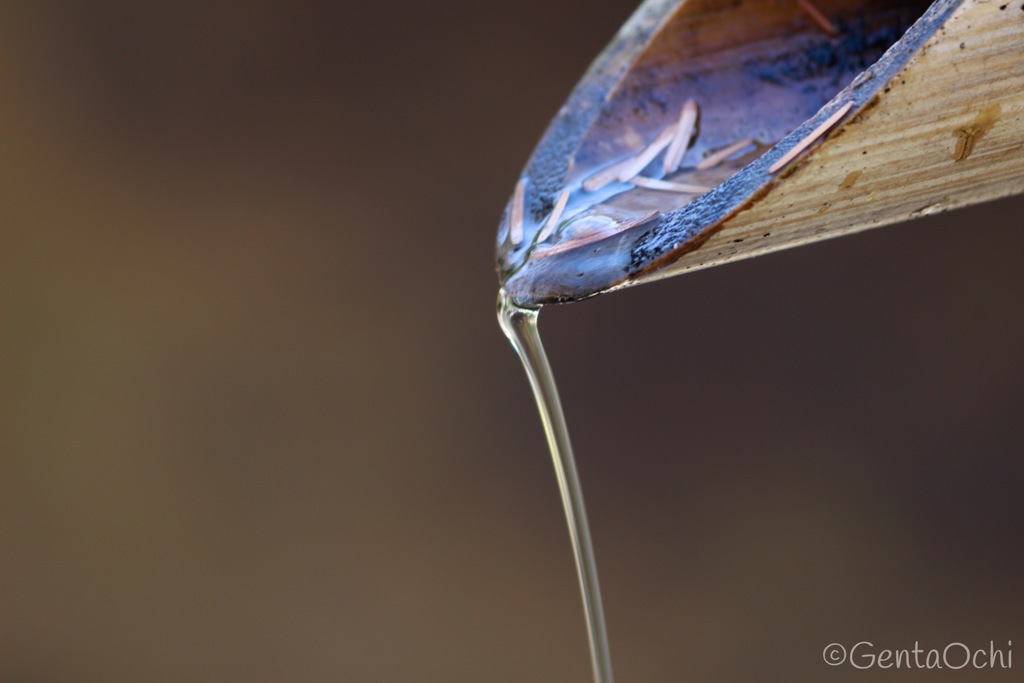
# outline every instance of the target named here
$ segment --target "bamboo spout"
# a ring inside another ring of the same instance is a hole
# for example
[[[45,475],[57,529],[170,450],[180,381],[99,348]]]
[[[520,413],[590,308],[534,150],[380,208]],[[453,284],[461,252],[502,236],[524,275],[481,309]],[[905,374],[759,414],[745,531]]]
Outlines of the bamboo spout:
[[[1024,7],[981,0],[939,0],[928,3],[814,2],[824,19],[833,21],[836,35],[794,3],[648,0],[642,6],[580,84],[539,145],[523,176],[523,216],[550,223],[544,241],[529,243],[530,228],[520,244],[509,242],[508,211],[499,232],[498,260],[506,291],[522,306],[573,301],[634,284],[1024,192]],[[700,103],[700,119],[679,171],[656,155],[642,175],[623,162],[651,150],[659,131],[681,131],[680,109],[689,97]],[[732,141],[750,139],[749,148],[708,171],[699,164]],[[618,170],[607,186],[588,191],[584,184],[604,169]],[[901,21],[905,22],[887,45],[877,45]],[[548,215],[557,202],[564,213]]]

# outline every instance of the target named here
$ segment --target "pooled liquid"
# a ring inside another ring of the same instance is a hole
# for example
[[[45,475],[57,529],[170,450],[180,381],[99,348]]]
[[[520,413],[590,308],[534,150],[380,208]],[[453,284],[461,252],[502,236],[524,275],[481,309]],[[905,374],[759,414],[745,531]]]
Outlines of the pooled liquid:
[[[522,361],[530,381],[550,450],[571,539],[584,607],[595,683],[612,683],[613,678],[604,617],[595,561],[583,497],[567,428],[553,375],[541,342],[537,324],[540,309],[518,308],[501,289],[498,300],[498,321]]]

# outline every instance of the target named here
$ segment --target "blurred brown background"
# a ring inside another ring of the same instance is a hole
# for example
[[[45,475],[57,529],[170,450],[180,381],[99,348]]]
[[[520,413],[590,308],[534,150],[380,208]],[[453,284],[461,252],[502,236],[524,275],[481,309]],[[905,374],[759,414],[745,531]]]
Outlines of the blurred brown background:
[[[493,233],[519,168],[577,78],[634,7],[632,0],[402,3],[250,2],[4,2],[0,12],[0,680],[7,682],[233,681],[586,681],[589,675],[582,615],[557,494],[525,379],[494,320]],[[1016,198],[679,278],[545,312],[541,325],[560,380],[588,497],[617,673],[621,681],[874,681],[1017,680],[1024,663],[1024,432],[1023,199]],[[955,673],[830,669],[820,659],[825,644],[860,640],[892,648],[1017,642],[1016,672]]]

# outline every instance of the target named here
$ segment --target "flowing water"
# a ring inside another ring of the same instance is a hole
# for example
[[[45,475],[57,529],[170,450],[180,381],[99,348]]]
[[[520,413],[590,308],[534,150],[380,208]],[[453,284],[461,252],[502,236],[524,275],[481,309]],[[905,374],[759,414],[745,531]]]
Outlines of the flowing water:
[[[553,462],[572,543],[585,613],[595,683],[612,683],[613,678],[604,617],[593,550],[584,502],[568,432],[553,375],[541,342],[537,324],[540,309],[518,308],[502,290],[498,300],[498,321],[522,361],[527,373],[540,414]]]

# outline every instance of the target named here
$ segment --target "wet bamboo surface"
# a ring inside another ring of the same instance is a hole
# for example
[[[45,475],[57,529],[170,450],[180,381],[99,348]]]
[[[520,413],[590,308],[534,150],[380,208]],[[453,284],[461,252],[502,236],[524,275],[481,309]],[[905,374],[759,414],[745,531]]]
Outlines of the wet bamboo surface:
[[[648,0],[580,82],[545,134],[526,168],[498,233],[499,276],[513,299],[527,306],[566,302],[676,274],[1020,193],[1024,186],[1024,8],[972,0],[900,3],[846,2],[791,3]],[[552,208],[563,189],[581,181],[558,230]],[[690,101],[699,109],[699,121],[688,151],[673,130],[690,131],[685,114]],[[545,244],[530,240],[545,219]],[[751,141],[754,150],[719,161]]]

